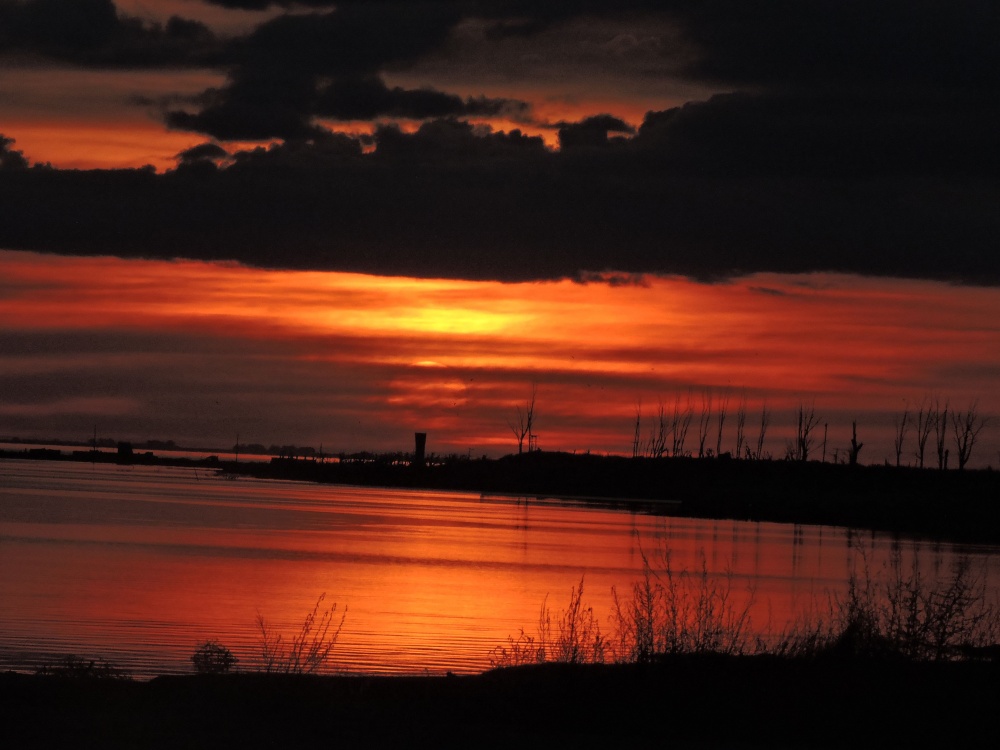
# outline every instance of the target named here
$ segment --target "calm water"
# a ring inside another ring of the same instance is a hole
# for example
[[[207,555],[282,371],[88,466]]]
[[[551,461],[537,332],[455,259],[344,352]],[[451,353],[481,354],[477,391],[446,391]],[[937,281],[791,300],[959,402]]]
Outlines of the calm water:
[[[875,566],[885,560],[894,544],[920,559],[923,571],[946,573],[958,555],[973,555],[995,595],[1000,579],[1000,559],[993,548],[919,544],[838,529],[773,524],[655,517],[616,511],[430,491],[404,491],[220,478],[203,470],[10,460],[0,462],[0,668],[30,669],[58,654],[104,659],[142,675],[191,671],[189,657],[199,643],[212,638],[228,646],[248,669],[255,667],[258,614],[290,638],[322,592],[348,614],[333,657],[338,669],[372,672],[479,671],[489,666],[489,651],[523,628],[533,634],[543,600],[557,611],[567,604],[572,587],[584,579],[584,599],[604,622],[611,610],[611,587],[626,590],[642,570],[642,554],[669,548],[673,570],[707,568],[712,575],[729,575],[739,596],[754,587],[754,624],[780,627],[787,618],[843,591],[860,543]]]

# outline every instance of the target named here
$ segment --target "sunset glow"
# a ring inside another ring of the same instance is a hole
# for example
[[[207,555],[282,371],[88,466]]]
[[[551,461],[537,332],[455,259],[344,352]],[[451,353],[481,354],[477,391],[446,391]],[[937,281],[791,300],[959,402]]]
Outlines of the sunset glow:
[[[889,457],[889,431],[894,414],[930,398],[950,399],[956,409],[978,400],[981,410],[996,409],[991,385],[1000,367],[1000,322],[969,329],[962,320],[1000,321],[1000,294],[995,290],[896,280],[869,280],[837,275],[756,275],[717,285],[654,276],[632,287],[562,282],[512,284],[374,277],[355,274],[269,271],[219,264],[56,258],[9,252],[1,255],[5,290],[0,309],[5,337],[15,342],[29,335],[45,345],[8,347],[1,357],[9,394],[0,408],[13,433],[45,435],[49,421],[64,411],[63,429],[82,436],[93,423],[119,439],[163,436],[225,445],[237,428],[248,442],[310,441],[338,449],[408,449],[411,431],[428,429],[437,452],[507,453],[515,446],[505,422],[535,384],[538,391],[538,432],[546,449],[627,453],[636,410],[680,401],[700,411],[705,398],[728,402],[732,414],[744,393],[751,412],[765,404],[776,413],[771,452],[780,453],[794,408],[811,403],[830,425],[832,445],[841,445],[854,418],[882,456]],[[189,405],[170,419],[155,415],[154,404],[165,400]],[[214,413],[224,425],[199,424],[198,414]],[[238,393],[269,394],[251,407]],[[126,385],[138,377],[150,379],[138,393]],[[69,370],[78,373],[78,384],[62,382]]]
[[[1000,147],[1000,12],[983,0],[928,3],[737,0],[526,3],[492,0],[0,0],[0,700],[33,710],[20,745],[202,746],[223,735],[241,747],[309,745],[313,731],[364,747],[461,742],[531,746],[544,738],[619,746],[660,732],[684,746],[797,744],[899,734],[886,718],[926,704],[941,716],[941,745],[980,735],[991,662],[1000,659]],[[642,718],[629,730],[592,733],[591,705]],[[350,610],[341,641],[330,637],[317,600]],[[855,673],[868,676],[891,710],[856,699]],[[49,679],[48,674],[121,678],[119,665],[150,685]],[[714,732],[717,713],[771,720]],[[720,677],[739,686],[722,702],[699,698]],[[335,679],[260,679],[253,673],[326,674]],[[518,710],[558,692],[550,711]],[[659,702],[679,705],[664,723]]]

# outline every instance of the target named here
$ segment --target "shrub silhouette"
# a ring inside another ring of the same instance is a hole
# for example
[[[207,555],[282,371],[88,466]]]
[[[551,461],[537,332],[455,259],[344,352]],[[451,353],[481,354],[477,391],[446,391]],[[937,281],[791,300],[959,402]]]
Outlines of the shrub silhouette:
[[[321,610],[326,593],[319,596],[313,609],[306,616],[298,632],[290,641],[286,641],[280,633],[276,633],[262,615],[258,614],[256,620],[259,633],[258,647],[260,651],[262,671],[266,673],[306,674],[315,672],[326,664],[340,634],[346,615],[346,607],[338,622],[335,617],[337,604]]]
[[[996,606],[987,599],[984,577],[976,574],[967,558],[959,558],[953,565],[950,574],[938,580],[931,580],[921,570],[916,556],[907,569],[898,550],[894,550],[880,575],[873,575],[867,558],[861,550],[862,571],[852,571],[846,597],[837,603],[838,632],[834,633],[830,646],[833,650],[855,655],[882,656],[897,656],[913,660],[934,661],[957,659],[984,649],[997,642],[1000,616]]]
[[[89,660],[72,655],[66,655],[57,662],[39,667],[36,671],[37,675],[64,677],[80,679],[121,680],[133,680],[130,672],[101,659]]]
[[[190,658],[194,666],[195,672],[199,674],[227,674],[238,661],[229,649],[215,641],[209,640],[197,648]]]
[[[524,632],[490,651],[490,663],[493,668],[548,662],[603,662],[609,656],[619,663],[649,663],[670,655],[710,653],[737,655],[766,653],[787,657],[824,657],[934,661],[970,659],[1000,659],[1000,609],[987,596],[984,576],[976,573],[967,557],[958,559],[949,574],[933,578],[922,572],[916,558],[907,566],[897,549],[880,570],[874,570],[863,549],[857,548],[857,564],[850,577],[846,594],[786,625],[782,631],[754,630],[750,616],[755,594],[751,588],[743,599],[733,595],[732,576],[710,576],[703,556],[699,571],[673,570],[668,549],[662,550],[654,567],[643,552],[643,574],[623,596],[612,588],[611,636],[601,635],[593,610],[582,603],[583,581],[572,592],[569,606],[554,619],[546,603],[541,608],[537,637]]]
[[[616,661],[644,663],[667,654],[704,653],[744,654],[755,649],[756,643],[751,634],[750,610],[754,600],[754,592],[749,590],[745,599],[738,603],[733,596],[732,576],[728,575],[721,579],[710,577],[703,555],[699,572],[673,570],[669,550],[663,549],[660,554],[660,564],[654,568],[643,551],[643,576],[632,585],[631,596],[620,596],[613,587],[613,611],[611,617],[615,634],[613,641]]]
[[[555,619],[555,633],[553,629],[553,615],[547,603],[547,596],[540,610],[537,636],[528,635],[522,628],[518,637],[509,636],[506,645],[497,646],[490,652],[490,663],[493,668],[517,666],[549,662],[570,663],[603,663],[610,644],[601,631],[592,607],[583,605],[584,580],[582,576],[579,585],[572,588],[568,607],[560,612]]]

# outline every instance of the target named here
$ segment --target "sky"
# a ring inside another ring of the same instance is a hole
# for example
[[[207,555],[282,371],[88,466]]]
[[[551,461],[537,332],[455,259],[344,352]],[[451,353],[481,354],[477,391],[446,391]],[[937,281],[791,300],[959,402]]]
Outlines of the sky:
[[[162,440],[222,447],[235,442],[310,445],[332,451],[411,449],[414,431],[428,432],[428,451],[498,456],[518,449],[510,424],[535,392],[535,429],[541,449],[630,454],[637,414],[645,437],[661,407],[695,414],[686,450],[698,452],[698,420],[711,407],[713,437],[725,403],[721,450],[735,450],[738,405],[745,402],[749,433],[765,408],[771,417],[765,451],[783,457],[799,406],[814,410],[828,434],[827,460],[843,459],[856,421],[862,462],[894,461],[894,420],[933,404],[996,419],[982,431],[971,464],[1000,466],[1000,122],[1000,11],[989,1],[713,0],[362,2],[215,0],[0,0],[0,436]],[[911,430],[901,462],[915,461]]]

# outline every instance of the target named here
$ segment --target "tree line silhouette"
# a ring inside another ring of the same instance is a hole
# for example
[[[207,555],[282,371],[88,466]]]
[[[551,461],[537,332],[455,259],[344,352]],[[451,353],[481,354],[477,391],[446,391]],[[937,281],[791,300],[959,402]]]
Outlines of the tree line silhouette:
[[[724,428],[730,415],[730,397],[727,393],[716,399],[710,390],[702,393],[698,411],[690,394],[683,400],[678,394],[670,409],[661,400],[652,415],[644,415],[641,400],[636,405],[631,450],[632,458],[694,457],[701,458],[723,457],[754,461],[771,460],[775,457],[765,449],[766,437],[773,418],[773,410],[763,401],[755,428],[748,428],[749,409],[746,392],[741,395],[735,414],[735,448],[731,451],[723,451]],[[902,467],[908,449],[918,468],[935,465],[940,470],[948,469],[953,455],[960,471],[966,469],[981,435],[992,419],[981,411],[978,400],[973,400],[964,411],[952,408],[949,400],[924,398],[914,412],[908,405],[893,421],[893,446],[895,467]],[[816,452],[821,451],[820,461],[827,462],[829,424],[818,415],[814,406],[800,403],[793,415],[795,436],[786,440],[783,460],[804,462],[816,459]],[[840,447],[834,450],[833,462],[857,465],[864,442],[859,440],[857,420],[852,420],[850,445],[843,460]],[[697,425],[696,448],[689,435],[693,424]],[[534,410],[534,390],[530,402],[532,415]]]

